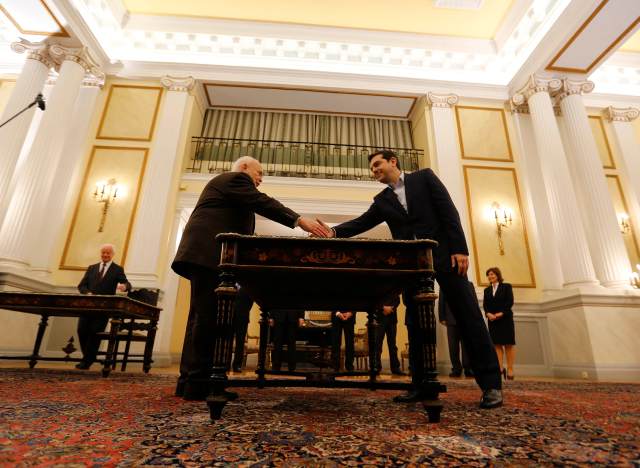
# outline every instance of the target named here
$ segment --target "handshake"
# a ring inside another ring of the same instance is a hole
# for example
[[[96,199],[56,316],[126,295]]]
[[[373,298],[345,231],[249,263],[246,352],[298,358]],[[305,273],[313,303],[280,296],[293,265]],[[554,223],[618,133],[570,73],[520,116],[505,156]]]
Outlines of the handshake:
[[[310,218],[300,216],[295,224],[305,231],[309,233],[312,237],[316,237],[329,238],[335,237],[335,231],[325,223],[318,219],[314,220]]]

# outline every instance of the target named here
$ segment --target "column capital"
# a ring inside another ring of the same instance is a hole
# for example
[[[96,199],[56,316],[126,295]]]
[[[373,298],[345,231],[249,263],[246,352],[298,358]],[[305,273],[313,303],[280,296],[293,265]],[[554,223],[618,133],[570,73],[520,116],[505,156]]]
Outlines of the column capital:
[[[513,114],[530,114],[530,110],[528,105],[526,102],[521,104],[517,105],[511,100],[510,102],[509,100],[510,112]]]
[[[618,108],[611,106],[605,109],[605,117],[610,121],[626,122],[630,122],[636,119],[640,114],[640,110],[636,108],[631,107],[623,108]]]
[[[535,75],[531,75],[526,84],[511,97],[511,102],[517,106],[519,106],[526,103],[531,96],[540,92],[552,93],[558,91],[562,86],[562,82],[560,79],[543,77]]]
[[[584,80],[579,81],[567,79],[562,79],[562,86],[557,95],[558,102],[569,96],[574,95],[579,95],[589,93],[594,89],[595,85],[592,81]]]
[[[20,40],[12,43],[10,48],[15,52],[21,54],[27,52],[27,58],[30,59],[39,61],[49,68],[54,67],[54,63],[48,52],[48,44],[44,42],[31,42],[21,37]]]
[[[427,95],[427,102],[430,107],[443,108],[450,108],[454,106],[458,103],[459,97],[458,95],[452,93],[448,94],[439,94],[428,92]]]
[[[182,77],[174,77],[167,75],[162,77],[160,81],[163,86],[169,91],[188,92],[193,88],[195,84],[195,80],[192,76]]]
[[[75,48],[62,46],[58,44],[54,44],[49,47],[49,52],[59,66],[65,61],[71,61],[76,63],[83,67],[87,73],[94,73],[99,68],[97,63],[90,54],[90,53],[87,47],[81,47]]]
[[[105,83],[105,74],[101,72],[95,71],[94,73],[90,73],[86,74],[83,80],[82,85],[85,87],[96,87],[102,89]]]

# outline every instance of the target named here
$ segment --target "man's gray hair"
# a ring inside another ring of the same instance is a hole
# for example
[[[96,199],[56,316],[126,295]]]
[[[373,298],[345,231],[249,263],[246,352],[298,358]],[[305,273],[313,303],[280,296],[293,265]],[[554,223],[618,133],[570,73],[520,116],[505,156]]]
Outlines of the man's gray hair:
[[[114,245],[109,243],[105,243],[100,246],[100,251],[101,251],[106,248],[109,248],[115,255],[115,247]]]
[[[259,164],[258,160],[250,156],[240,156],[233,164],[231,170],[233,172],[239,172],[241,171],[240,167],[244,164],[248,164],[252,162],[255,162]]]

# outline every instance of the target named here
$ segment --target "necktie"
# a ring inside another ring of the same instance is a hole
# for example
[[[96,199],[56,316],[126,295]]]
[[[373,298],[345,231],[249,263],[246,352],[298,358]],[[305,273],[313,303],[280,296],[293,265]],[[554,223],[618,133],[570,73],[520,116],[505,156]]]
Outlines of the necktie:
[[[102,279],[104,276],[106,268],[106,264],[102,262],[101,267],[99,274],[100,279]]]

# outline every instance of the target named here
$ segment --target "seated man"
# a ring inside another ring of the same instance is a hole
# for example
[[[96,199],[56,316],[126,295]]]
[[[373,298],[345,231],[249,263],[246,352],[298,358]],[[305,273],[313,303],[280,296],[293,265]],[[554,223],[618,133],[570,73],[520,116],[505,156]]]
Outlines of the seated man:
[[[274,335],[273,336],[272,369],[278,371],[281,369],[282,357],[282,353],[285,337],[287,341],[287,355],[288,371],[293,372],[296,368],[296,341],[298,328],[304,324],[304,311],[300,310],[273,310],[270,312],[272,318],[270,322],[273,326]]]
[[[89,266],[78,286],[78,290],[82,294],[113,295],[118,291],[122,292],[130,290],[131,286],[127,279],[123,268],[112,260],[115,253],[114,245],[110,244],[105,244],[100,247],[101,262]],[[108,317],[80,317],[77,330],[80,345],[83,355],[82,361],[76,365],[77,369],[87,370],[96,359],[100,343],[97,333],[104,331],[109,319]]]
[[[336,371],[340,371],[340,350],[342,338],[342,333],[344,330],[345,342],[345,369],[350,372],[354,370],[354,359],[355,355],[354,348],[354,339],[355,313],[352,311],[334,311],[331,316],[332,328],[332,358],[333,366]]]

